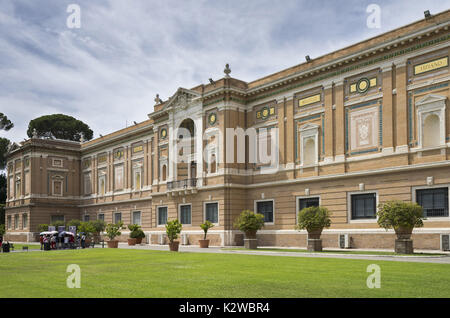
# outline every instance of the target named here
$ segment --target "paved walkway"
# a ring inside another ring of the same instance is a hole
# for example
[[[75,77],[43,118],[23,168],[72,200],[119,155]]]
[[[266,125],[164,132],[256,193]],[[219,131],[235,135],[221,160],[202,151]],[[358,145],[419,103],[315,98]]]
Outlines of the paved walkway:
[[[211,247],[206,249],[200,248],[197,246],[184,246],[180,245],[179,252],[206,253],[236,254],[253,255],[280,256],[298,257],[321,258],[361,259],[363,260],[386,261],[420,262],[425,263],[433,263],[450,264],[450,252],[434,251],[428,251],[416,250],[415,253],[441,253],[446,255],[417,256],[389,255],[352,254],[343,254],[338,252],[334,253],[315,253],[301,252],[273,251],[251,250],[228,250],[233,247],[222,248],[224,247]],[[156,250],[163,251],[168,251],[169,247],[166,245],[150,245],[128,246],[127,243],[120,243],[118,248],[131,249]],[[376,250],[380,252],[384,250]]]
[[[450,264],[450,252],[423,250],[415,250],[416,253],[422,253],[443,254],[445,255],[419,255],[415,256],[393,255],[350,254],[343,254],[341,249],[337,249],[327,248],[328,253],[319,253],[279,251],[245,250],[232,250],[233,247],[212,247],[205,249],[190,245],[188,246],[180,245],[179,252],[202,253],[238,254],[249,255],[284,256],[293,257],[324,258],[354,259],[380,261],[420,262],[421,263],[431,263]],[[119,248],[126,249],[152,250],[161,251],[168,251],[169,249],[168,245],[151,245],[145,244],[133,246],[130,246],[126,243],[119,243]],[[31,245],[40,244],[38,243],[30,243],[12,242],[15,244]],[[392,252],[391,250],[371,250],[369,251]],[[13,253],[23,252],[22,249],[17,249]],[[30,249],[29,251],[42,251],[40,250]],[[96,245],[96,248],[101,248],[101,245]],[[267,248],[281,248],[279,247],[264,247]],[[361,252],[364,250],[353,250]],[[282,247],[285,250],[290,248]],[[336,253],[331,252],[336,249]]]

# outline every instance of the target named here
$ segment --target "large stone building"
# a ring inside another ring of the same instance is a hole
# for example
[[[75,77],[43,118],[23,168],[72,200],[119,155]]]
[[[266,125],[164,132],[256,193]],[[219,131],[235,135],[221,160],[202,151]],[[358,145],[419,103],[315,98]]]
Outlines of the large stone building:
[[[282,246],[306,246],[306,232],[295,230],[297,212],[303,207],[318,204],[327,207],[332,213],[332,226],[322,233],[324,247],[338,247],[341,238],[347,238],[355,248],[393,248],[394,234],[378,227],[376,220],[377,203],[394,199],[416,201],[423,205],[426,218],[424,228],[414,229],[415,248],[440,249],[450,233],[449,198],[450,176],[450,122],[449,95],[450,10],[248,83],[231,77],[228,65],[223,78],[188,89],[180,88],[166,102],[158,98],[148,120],[88,142],[76,142],[31,138],[9,156],[7,168],[9,181],[6,215],[8,240],[20,241],[33,240],[38,224],[75,218],[141,224],[147,235],[147,243],[164,244],[164,225],[168,219],[179,218],[183,224],[182,244],[197,244],[202,232],[199,226],[206,218],[216,224],[209,235],[213,245],[243,245],[243,234],[233,228],[233,222],[243,209],[250,209],[264,214],[266,222],[258,237],[261,245]],[[251,128],[255,129],[259,141],[264,140],[273,161],[262,163],[260,151],[253,162]],[[244,143],[225,131],[239,127],[250,137]],[[185,128],[189,135],[178,135],[178,127]]]

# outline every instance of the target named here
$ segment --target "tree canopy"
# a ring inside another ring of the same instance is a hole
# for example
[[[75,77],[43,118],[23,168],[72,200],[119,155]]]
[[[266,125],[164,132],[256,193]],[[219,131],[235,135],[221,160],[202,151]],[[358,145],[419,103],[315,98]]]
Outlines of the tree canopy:
[[[14,127],[14,125],[7,117],[7,116],[2,113],[0,113],[0,130],[4,130],[7,131]]]
[[[85,140],[89,140],[93,138],[93,132],[87,124],[71,116],[60,114],[54,114],[52,115],[45,115],[37,118],[30,121],[27,132],[27,135],[31,138],[35,129],[38,137],[54,138],[75,141],[80,141],[82,134]]]

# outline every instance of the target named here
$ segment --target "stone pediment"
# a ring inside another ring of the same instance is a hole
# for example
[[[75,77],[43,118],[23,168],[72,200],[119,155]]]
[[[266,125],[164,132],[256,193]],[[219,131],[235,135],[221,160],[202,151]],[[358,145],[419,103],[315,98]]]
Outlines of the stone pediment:
[[[304,131],[315,130],[319,129],[319,125],[310,123],[309,123],[307,124],[306,124],[300,127],[300,131]]]
[[[180,87],[176,92],[168,101],[164,107],[164,109],[177,108],[186,108],[193,98],[199,97],[200,95],[199,93],[194,91],[183,88]]]
[[[430,94],[419,100],[416,104],[416,106],[419,106],[433,103],[438,102],[442,102],[446,100],[446,97],[444,96],[432,94]]]

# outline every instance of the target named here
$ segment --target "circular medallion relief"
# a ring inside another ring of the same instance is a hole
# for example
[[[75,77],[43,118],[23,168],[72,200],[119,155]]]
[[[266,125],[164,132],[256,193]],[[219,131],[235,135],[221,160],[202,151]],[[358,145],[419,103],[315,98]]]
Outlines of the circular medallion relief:
[[[269,109],[268,107],[264,107],[262,110],[261,115],[262,119],[267,119],[269,116]]]
[[[357,85],[357,91],[360,93],[365,93],[369,89],[370,85],[369,79],[365,78],[362,78],[358,80]]]
[[[217,119],[216,115],[215,113],[211,113],[209,116],[208,121],[210,125],[214,125],[216,123]]]
[[[167,129],[163,128],[164,129],[161,129],[160,135],[162,139],[165,139],[167,136]]]

